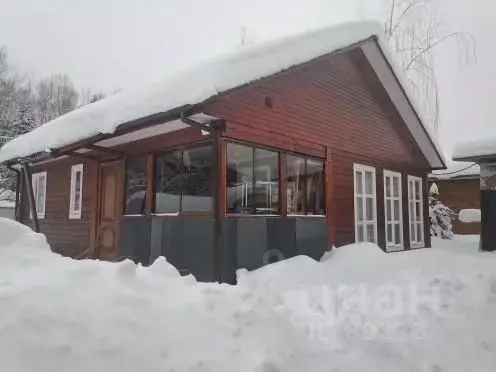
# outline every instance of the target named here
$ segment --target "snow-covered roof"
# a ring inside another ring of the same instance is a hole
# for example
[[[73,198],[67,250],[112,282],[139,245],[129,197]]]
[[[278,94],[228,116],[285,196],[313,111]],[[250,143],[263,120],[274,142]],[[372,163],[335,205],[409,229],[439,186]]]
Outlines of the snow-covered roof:
[[[482,158],[491,156],[496,157],[496,135],[487,135],[483,138],[459,143],[454,148],[452,156],[453,160],[464,160]]]
[[[448,165],[446,170],[440,170],[434,171],[429,175],[429,179],[436,180],[448,180],[453,179],[474,178],[478,178],[480,174],[480,167],[476,163],[470,162],[450,162]]]
[[[56,149],[102,134],[111,134],[124,124],[159,113],[164,113],[189,105],[199,104],[220,93],[275,74],[281,71],[331,53],[377,35],[380,48],[388,60],[404,91],[408,93],[408,85],[402,76],[401,71],[395,64],[389,46],[384,40],[381,25],[377,22],[367,21],[347,23],[242,49],[209,62],[203,63],[142,89],[121,93],[82,107],[53,120],[34,130],[9,142],[0,149],[0,162],[6,161]],[[420,117],[421,125],[426,134],[413,134],[429,141],[422,149],[428,158],[435,159],[431,164],[435,167],[444,167],[444,161],[440,149],[424,121],[412,95],[408,95],[409,102],[415,107],[414,112]]]

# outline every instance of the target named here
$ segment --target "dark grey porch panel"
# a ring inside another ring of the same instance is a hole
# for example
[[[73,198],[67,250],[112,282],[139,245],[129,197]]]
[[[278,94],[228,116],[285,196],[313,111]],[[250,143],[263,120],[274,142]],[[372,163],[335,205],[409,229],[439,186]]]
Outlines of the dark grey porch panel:
[[[326,219],[325,217],[309,217],[305,218],[296,218],[296,255],[306,255],[316,260],[320,260],[326,250],[330,249],[330,244]]]
[[[329,246],[329,242],[325,218],[287,218],[255,216],[257,217],[230,217],[222,220],[222,235],[220,240],[221,260],[221,276],[223,282],[235,283],[235,273],[238,268],[253,270],[270,263],[303,254],[319,260]],[[200,281],[215,281],[214,230],[214,218],[156,216],[152,217],[129,217],[122,218],[118,257],[123,258],[130,258],[145,265],[151,264],[158,256],[163,256],[183,274],[192,274]]]
[[[143,216],[125,216],[121,219],[120,226],[120,231],[119,244],[117,256],[118,261],[128,258],[136,262],[145,265],[149,264],[150,250],[150,241],[151,219]]]
[[[228,217],[223,222],[223,263],[224,273],[223,278],[234,280],[234,270],[245,268],[249,270],[254,270],[267,264],[298,255],[308,255],[316,260],[320,259],[329,246],[328,230],[325,218],[287,218],[259,216],[255,217]]]
[[[153,219],[162,222],[160,228],[159,226],[160,222],[153,221],[154,231],[151,232],[154,237],[153,249],[155,255],[157,251],[155,239],[159,234],[156,229],[161,228],[161,250],[160,255],[165,256],[167,260],[179,270],[182,274],[193,274],[197,280],[207,282],[216,280],[214,270],[214,218],[176,217],[153,217]]]

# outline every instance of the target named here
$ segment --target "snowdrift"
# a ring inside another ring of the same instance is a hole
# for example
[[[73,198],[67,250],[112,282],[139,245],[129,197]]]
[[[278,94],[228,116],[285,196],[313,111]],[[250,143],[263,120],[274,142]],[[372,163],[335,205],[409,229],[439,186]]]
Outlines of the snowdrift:
[[[477,253],[477,241],[437,242],[445,245],[438,248],[398,254],[384,254],[375,245],[363,244],[343,247],[326,256],[320,263],[305,257],[296,257],[253,272],[239,271],[239,286],[199,283],[191,276],[183,277],[164,259],[159,259],[150,267],[144,268],[129,261],[114,264],[89,260],[75,261],[51,253],[44,237],[12,221],[0,218],[0,371],[259,371],[263,372],[290,371],[492,371],[496,362],[496,279],[494,272],[496,255]]]

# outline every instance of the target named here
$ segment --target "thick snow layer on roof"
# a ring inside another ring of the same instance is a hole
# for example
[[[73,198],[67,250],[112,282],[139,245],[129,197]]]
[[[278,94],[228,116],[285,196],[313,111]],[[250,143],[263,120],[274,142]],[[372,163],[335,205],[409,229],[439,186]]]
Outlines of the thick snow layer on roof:
[[[346,371],[408,371],[493,372],[495,363],[496,327],[496,279],[494,275],[496,254],[478,252],[478,237],[457,237],[452,241],[433,240],[433,248],[398,254],[386,254],[373,244],[357,244],[339,248],[319,263],[305,257],[296,257],[240,276],[238,286],[196,282],[193,277],[181,277],[176,269],[162,258],[149,267],[138,266],[130,261],[115,263],[86,260],[75,261],[52,253],[43,236],[18,223],[0,217],[0,370],[21,372],[58,371],[217,371],[257,372]]]
[[[480,174],[480,167],[476,163],[470,162],[449,162],[446,170],[441,170],[433,171],[429,176],[430,179],[437,180],[444,180],[460,178],[471,177],[477,178]]]
[[[468,159],[480,157],[490,156],[492,155],[496,157],[496,135],[489,135],[484,138],[458,143],[454,148],[452,156],[453,160],[460,159]]]
[[[246,48],[206,63],[200,64],[143,89],[118,94],[75,110],[52,121],[8,143],[0,149],[0,162],[62,147],[101,133],[112,133],[122,124],[157,113],[167,112],[173,109],[202,102],[220,93],[277,73],[281,71],[330,53],[375,35],[381,38],[383,34],[380,24],[376,22],[354,22],[340,25]],[[381,40],[380,44],[406,91],[408,87],[394,63],[391,52],[386,42]],[[410,101],[414,101],[410,94]]]

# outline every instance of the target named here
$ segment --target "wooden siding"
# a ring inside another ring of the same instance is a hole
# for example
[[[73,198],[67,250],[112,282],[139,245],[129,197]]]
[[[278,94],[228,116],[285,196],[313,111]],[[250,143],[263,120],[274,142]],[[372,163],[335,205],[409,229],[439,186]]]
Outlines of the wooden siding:
[[[439,188],[440,201],[447,206],[452,209],[455,213],[459,213],[463,209],[480,209],[480,183],[479,178],[475,179],[436,180],[434,181]],[[481,227],[480,223],[462,223],[457,218],[452,222],[453,226],[453,230],[455,234],[480,234]]]
[[[354,51],[324,58],[223,96],[208,106],[205,111],[209,114],[225,119],[227,123],[224,137],[253,142],[286,150],[326,158],[332,153],[331,172],[327,178],[332,180],[332,195],[328,200],[327,210],[333,226],[329,227],[330,236],[334,236],[335,245],[354,243],[353,162],[376,167],[378,223],[378,235],[380,246],[385,247],[383,184],[383,169],[399,172],[403,178],[404,241],[408,244],[408,206],[406,196],[406,179],[409,174],[425,179],[429,165],[361,52]],[[428,223],[426,219],[426,244],[431,245],[428,236]],[[270,97],[271,107],[266,107],[266,97]]]
[[[66,158],[58,161],[40,165],[32,168],[33,174],[42,171],[47,171],[46,199],[45,208],[45,218],[40,220],[40,232],[46,235],[48,241],[53,251],[69,257],[78,257],[91,247],[92,237],[93,209],[96,195],[97,167],[96,163],[91,161],[81,161],[81,159]],[[83,180],[82,213],[81,219],[69,219],[69,208],[71,173],[71,165],[84,163]],[[21,221],[27,225],[31,225],[28,199],[23,188],[21,204],[22,213]],[[89,251],[87,255],[92,255]]]
[[[375,74],[360,50],[352,51],[325,57],[220,96],[206,105],[203,112],[226,120],[226,129],[222,134],[224,138],[244,141],[326,159],[326,179],[332,182],[326,186],[326,209],[329,216],[329,231],[335,245],[342,245],[354,242],[353,162],[376,167],[378,220],[378,235],[380,246],[385,246],[383,186],[383,169],[400,172],[403,178],[404,242],[409,242],[407,190],[407,175],[411,174],[426,179],[429,165],[391,102]],[[44,170],[48,171],[46,218],[40,221],[41,231],[46,234],[53,249],[66,255],[75,256],[93,245],[97,190],[98,168],[95,162],[85,161],[83,188],[83,214],[81,220],[68,220],[71,164],[81,163],[80,159],[70,158],[39,165],[32,172]],[[145,154],[175,146],[211,139],[211,136],[202,136],[199,128],[188,128],[183,130],[115,147],[126,155]],[[104,159],[115,158],[115,154],[98,154]],[[426,223],[426,242],[429,246],[427,218]],[[23,208],[27,211],[27,200],[23,200]]]

